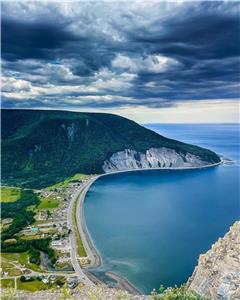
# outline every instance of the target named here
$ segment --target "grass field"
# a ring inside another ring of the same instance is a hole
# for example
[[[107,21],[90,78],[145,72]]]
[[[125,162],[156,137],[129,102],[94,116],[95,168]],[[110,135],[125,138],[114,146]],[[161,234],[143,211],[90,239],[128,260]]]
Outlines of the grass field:
[[[81,239],[77,226],[76,213],[77,204],[78,198],[76,202],[75,200],[73,211],[73,217],[74,227],[74,231],[76,238],[77,246],[77,250],[79,257],[86,257],[87,255]]]
[[[13,264],[7,260],[6,260],[2,258],[1,261],[1,267],[3,272],[8,272],[9,276],[17,276],[21,275],[21,273],[20,269],[14,266],[14,264]]]
[[[52,190],[56,188],[65,187],[66,187],[70,184],[69,183],[87,179],[89,176],[89,175],[78,173],[77,173],[73,176],[71,176],[67,178],[63,181],[54,185],[50,186],[46,189],[51,190]]]
[[[35,264],[29,262],[29,256],[27,252],[24,252],[20,253],[1,253],[1,256],[9,261],[9,263],[14,262],[20,263],[21,265],[25,265],[25,267],[37,272],[42,270],[41,269],[41,268]]]
[[[31,291],[29,292],[34,292],[36,291],[49,289],[49,285],[48,284],[44,284],[43,282],[36,279],[34,281],[26,282],[21,282],[19,278],[18,277],[17,284],[17,289],[22,290]]]
[[[53,198],[50,194],[50,196],[46,198],[41,197],[40,200],[41,202],[37,208],[38,209],[54,209],[58,207],[59,203],[59,202],[54,196]]]
[[[1,202],[13,202],[17,201],[20,197],[21,193],[21,189],[15,188],[6,187],[2,187],[1,190]]]
[[[15,279],[1,279],[1,287],[4,288],[14,288],[15,285],[14,280]]]

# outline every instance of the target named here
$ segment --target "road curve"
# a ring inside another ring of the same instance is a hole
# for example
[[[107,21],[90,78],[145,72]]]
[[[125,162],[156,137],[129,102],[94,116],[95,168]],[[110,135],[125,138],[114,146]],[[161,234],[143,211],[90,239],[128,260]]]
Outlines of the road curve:
[[[76,273],[76,274],[81,282],[88,286],[93,285],[93,283],[86,275],[83,271],[80,265],[78,260],[77,247],[76,237],[74,228],[73,217],[74,204],[77,200],[84,187],[83,185],[81,188],[76,191],[77,192],[72,195],[69,205],[67,214],[68,226],[71,230],[69,237],[70,241],[70,254],[72,265]]]

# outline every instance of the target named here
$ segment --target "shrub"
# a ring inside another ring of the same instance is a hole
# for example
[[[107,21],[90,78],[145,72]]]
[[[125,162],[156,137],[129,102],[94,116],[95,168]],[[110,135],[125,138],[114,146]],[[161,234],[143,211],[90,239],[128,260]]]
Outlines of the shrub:
[[[151,296],[153,300],[206,300],[206,299],[202,297],[195,292],[189,289],[188,289],[186,285],[182,285],[179,287],[175,286],[174,288],[168,288],[166,289],[162,286],[160,286],[159,292],[157,292],[154,290],[152,291]]]

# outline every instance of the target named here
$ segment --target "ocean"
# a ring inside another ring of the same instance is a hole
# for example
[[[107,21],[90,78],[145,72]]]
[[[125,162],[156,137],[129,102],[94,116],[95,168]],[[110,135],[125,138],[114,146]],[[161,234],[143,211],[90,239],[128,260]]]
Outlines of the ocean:
[[[234,160],[234,164],[228,164],[206,169],[190,170],[161,170],[141,171],[117,174],[100,178],[91,187],[85,199],[84,212],[87,226],[95,245],[102,256],[103,264],[96,271],[100,277],[110,271],[127,279],[143,293],[148,293],[154,288],[158,289],[161,283],[165,286],[179,285],[186,282],[196,266],[199,255],[207,251],[216,240],[227,232],[229,228],[239,217],[240,210],[239,203],[240,197],[239,182],[240,144],[238,124],[148,124],[144,126],[170,138],[209,148],[228,159]]]

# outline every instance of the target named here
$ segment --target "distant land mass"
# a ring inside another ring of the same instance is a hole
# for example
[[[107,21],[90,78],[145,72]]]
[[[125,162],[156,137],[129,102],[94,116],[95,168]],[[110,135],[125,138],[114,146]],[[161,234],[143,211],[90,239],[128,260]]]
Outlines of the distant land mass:
[[[86,113],[62,111],[42,110],[2,109],[2,184],[17,185],[33,188],[39,188],[59,182],[77,173],[96,174],[125,170],[149,168],[170,168],[199,167],[220,162],[219,155],[207,149],[173,140],[160,135],[126,118],[116,115],[104,113]]]

